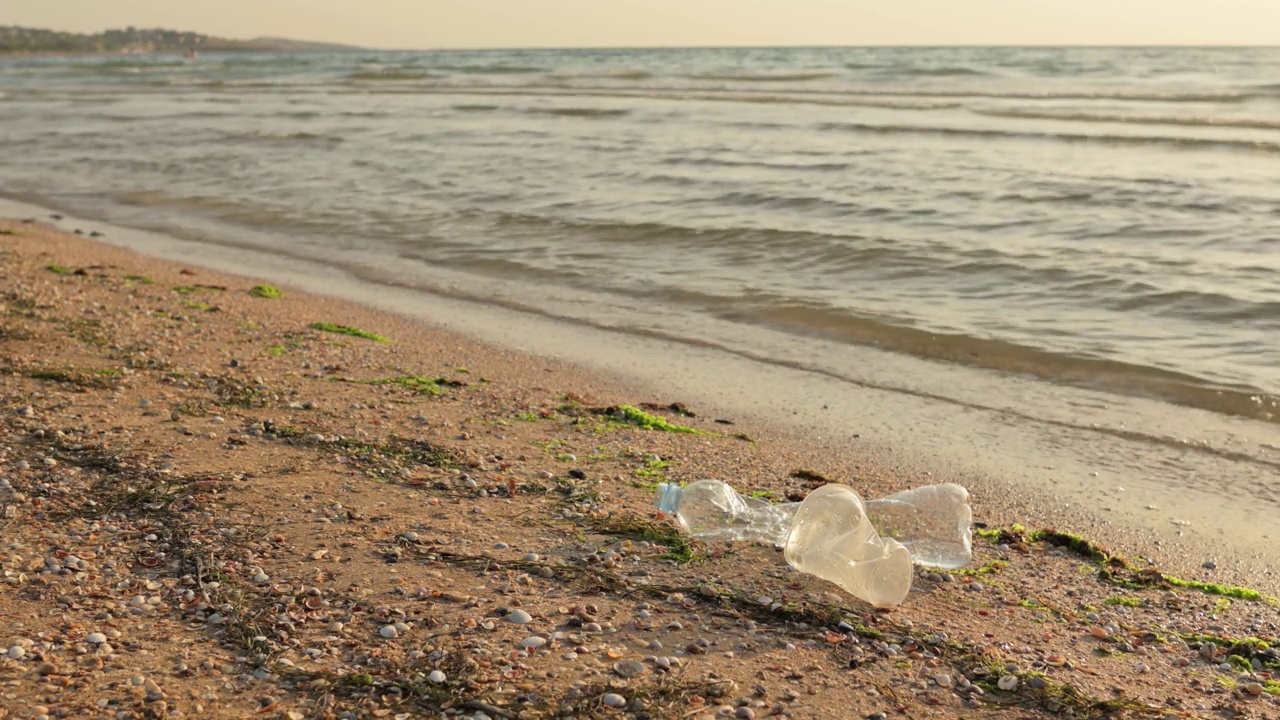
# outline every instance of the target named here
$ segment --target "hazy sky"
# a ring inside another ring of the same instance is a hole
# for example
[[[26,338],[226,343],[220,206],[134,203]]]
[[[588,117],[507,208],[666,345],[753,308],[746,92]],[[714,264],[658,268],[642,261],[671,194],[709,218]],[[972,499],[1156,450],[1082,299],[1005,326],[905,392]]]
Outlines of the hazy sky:
[[[167,27],[240,38],[269,35],[391,48],[494,47],[699,46],[716,45],[1051,44],[1280,44],[1280,0],[0,0],[0,25],[14,24],[90,32],[120,26]]]

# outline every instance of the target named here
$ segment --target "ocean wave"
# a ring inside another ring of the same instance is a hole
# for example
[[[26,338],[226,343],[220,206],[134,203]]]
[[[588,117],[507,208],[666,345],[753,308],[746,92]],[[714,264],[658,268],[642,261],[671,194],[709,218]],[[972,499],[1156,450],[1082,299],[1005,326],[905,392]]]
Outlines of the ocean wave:
[[[432,65],[430,69],[446,72],[460,74],[506,75],[515,74],[532,74],[549,72],[547,68],[536,66],[529,66],[502,64],[493,64],[491,65]]]
[[[236,136],[242,139],[270,142],[286,143],[291,142],[314,142],[335,144],[343,142],[343,138],[302,131],[257,131],[257,132]]]
[[[936,126],[882,125],[859,123],[821,123],[816,128],[826,131],[867,133],[872,134],[900,134],[1026,140],[1042,140],[1075,143],[1087,143],[1191,149],[1232,149],[1268,153],[1280,153],[1280,142],[1247,140],[1243,139],[1129,135],[1023,131]]]
[[[489,112],[498,110],[500,106],[489,104],[456,104],[451,107],[456,110],[464,112]]]
[[[424,71],[407,69],[369,69],[351,73],[345,76],[347,80],[358,81],[380,81],[387,82],[412,81],[430,79],[436,76]]]
[[[696,73],[685,76],[691,79],[709,81],[738,82],[804,82],[824,79],[836,76],[838,73],[827,71],[819,72],[789,73]]]
[[[630,110],[622,109],[600,108],[578,108],[574,107],[556,108],[540,108],[536,107],[527,109],[529,113],[542,114],[565,117],[594,118],[609,118],[618,117],[628,114]]]
[[[1077,111],[1053,111],[1026,109],[972,109],[975,114],[991,117],[1018,119],[1035,119],[1071,122],[1110,123],[1142,125],[1148,125],[1253,129],[1280,129],[1280,120],[1253,118],[1137,115],[1081,112]]]
[[[955,66],[957,67],[920,67],[898,68],[884,68],[884,75],[915,77],[963,77],[970,76],[974,77],[989,76],[989,72],[967,67]]]

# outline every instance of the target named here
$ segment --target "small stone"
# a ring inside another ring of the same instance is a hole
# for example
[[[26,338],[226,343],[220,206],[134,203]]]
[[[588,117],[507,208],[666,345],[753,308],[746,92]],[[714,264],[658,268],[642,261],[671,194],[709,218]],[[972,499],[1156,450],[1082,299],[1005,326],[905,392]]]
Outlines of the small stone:
[[[439,670],[432,670],[427,676],[428,681],[434,684],[442,684],[447,680],[445,673]]]
[[[521,609],[515,609],[507,615],[506,620],[513,623],[522,625],[530,623],[532,620],[532,616],[527,612]]]
[[[1248,682],[1241,686],[1243,690],[1250,695],[1257,696],[1261,695],[1265,689],[1262,684],[1255,682]]]
[[[615,693],[606,693],[602,698],[602,702],[606,707],[620,708],[624,707],[627,701],[622,695]]]
[[[1216,569],[1216,562],[1212,560],[1207,560],[1202,563],[1202,567],[1205,569],[1212,570]]]
[[[10,660],[22,660],[26,655],[26,651],[21,645],[14,645],[8,648],[6,655]]]
[[[520,642],[520,647],[526,649],[536,649],[541,647],[546,644],[547,640],[546,638],[539,636],[530,636]]]
[[[984,589],[980,582],[971,582],[966,585],[967,590],[976,592],[981,591]]]
[[[746,706],[741,706],[736,709],[734,717],[746,720],[755,720],[756,714],[754,710]]]
[[[1033,676],[1027,679],[1027,687],[1034,689],[1043,689],[1047,686],[1047,682],[1043,677],[1037,676]]]
[[[613,664],[613,671],[619,676],[623,678],[633,678],[638,676],[644,672],[644,665],[638,661],[632,660],[623,660]]]
[[[383,638],[392,639],[396,638],[400,633],[394,625],[386,625],[380,629],[379,633]]]
[[[106,635],[96,632],[95,633],[91,633],[85,638],[85,642],[97,645],[104,644],[108,641]]]
[[[1094,638],[1101,639],[1105,639],[1109,637],[1109,634],[1107,630],[1098,626],[1091,627],[1089,632]]]
[[[499,542],[494,545],[494,549],[500,550],[504,550],[509,549],[510,546],[504,542]]]
[[[1018,685],[1018,678],[1013,675],[1006,675],[999,678],[997,682],[997,686],[1000,690],[1007,691],[1012,691],[1016,689]]]
[[[264,571],[260,570],[254,575],[253,580],[255,583],[262,584],[267,582],[271,579]]]
[[[952,683],[952,679],[950,675],[945,673],[939,673],[933,677],[935,683],[939,686],[945,688],[951,687]]]
[[[876,712],[878,713],[873,713],[867,716],[866,720],[887,720],[887,715],[882,712]]]
[[[541,559],[537,553],[528,553],[523,556],[523,562],[537,562]]]
[[[419,537],[417,533],[412,531],[408,531],[403,533],[401,537],[405,540],[409,542],[416,542]]]

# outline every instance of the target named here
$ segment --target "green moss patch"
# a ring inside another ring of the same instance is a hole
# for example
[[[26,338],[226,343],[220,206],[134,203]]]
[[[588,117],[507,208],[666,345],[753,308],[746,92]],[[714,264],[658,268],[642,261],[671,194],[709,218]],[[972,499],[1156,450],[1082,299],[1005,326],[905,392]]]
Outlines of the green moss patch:
[[[249,294],[254,297],[268,299],[277,299],[283,297],[283,293],[276,287],[268,284],[260,284],[250,289]]]
[[[307,326],[312,329],[324,332],[346,335],[370,340],[381,343],[390,343],[389,339],[375,333],[348,326],[324,322],[315,322]]]
[[[652,415],[632,406],[623,405],[621,406],[613,406],[596,411],[597,413],[621,423],[632,425],[648,430],[710,436],[715,436],[716,434],[686,426],[676,425],[659,416]]]
[[[431,378],[407,375],[397,376],[397,377],[366,380],[357,380],[349,378],[339,378],[338,381],[371,385],[396,385],[423,395],[438,395],[447,388],[467,387],[467,383],[440,377]]]

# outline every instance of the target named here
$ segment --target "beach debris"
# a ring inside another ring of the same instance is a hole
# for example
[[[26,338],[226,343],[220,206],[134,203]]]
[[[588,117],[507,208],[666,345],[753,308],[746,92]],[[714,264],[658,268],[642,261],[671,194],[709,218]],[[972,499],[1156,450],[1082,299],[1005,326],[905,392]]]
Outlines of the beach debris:
[[[832,483],[820,485],[801,502],[772,504],[761,498],[744,497],[723,481],[701,480],[682,487],[669,483],[658,484],[656,505],[663,513],[673,515],[687,532],[702,540],[763,542],[781,547],[790,566],[830,580],[852,594],[882,608],[899,604],[909,592],[912,576],[911,563],[950,569],[965,566],[971,558],[971,511],[966,488],[952,484],[925,486],[866,503],[847,485]],[[883,538],[878,530],[886,529],[892,536]],[[981,590],[982,586],[973,582],[968,589]]]

